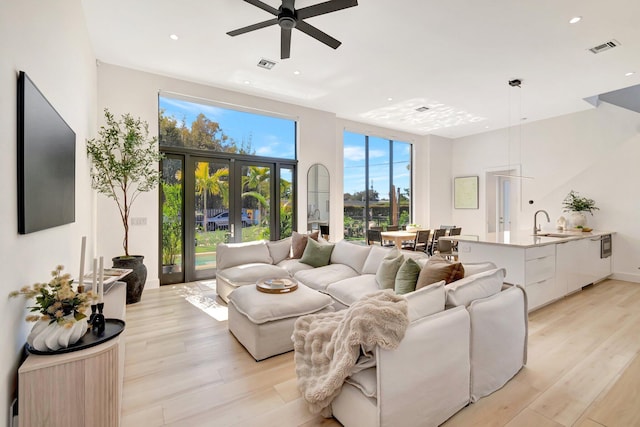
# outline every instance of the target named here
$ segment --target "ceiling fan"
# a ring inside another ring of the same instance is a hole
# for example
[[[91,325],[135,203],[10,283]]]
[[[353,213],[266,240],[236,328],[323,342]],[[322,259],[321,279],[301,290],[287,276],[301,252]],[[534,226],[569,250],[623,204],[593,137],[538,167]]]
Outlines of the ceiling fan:
[[[277,24],[281,27],[281,59],[286,59],[290,57],[291,37],[291,29],[296,28],[299,30],[334,49],[336,49],[340,46],[341,42],[332,37],[313,26],[303,21],[305,19],[337,11],[358,5],[357,0],[332,0],[306,7],[296,10],[294,6],[295,0],[282,0],[281,6],[277,9],[259,0],[243,0],[275,16],[275,18],[234,30],[226,33],[231,36],[235,36]]]

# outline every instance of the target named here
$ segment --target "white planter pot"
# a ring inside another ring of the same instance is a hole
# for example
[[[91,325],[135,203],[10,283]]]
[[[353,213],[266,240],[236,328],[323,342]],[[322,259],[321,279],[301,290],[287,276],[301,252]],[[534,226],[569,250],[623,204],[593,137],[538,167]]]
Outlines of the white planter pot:
[[[569,224],[571,228],[575,228],[579,226],[582,227],[586,226],[587,220],[586,215],[582,212],[570,212],[568,216],[568,218]]]
[[[88,330],[88,318],[84,318],[78,321],[73,318],[73,314],[65,316],[65,319],[73,321],[70,325],[60,324],[57,322],[51,322],[47,320],[41,320],[36,323],[33,328],[27,339],[28,344],[33,348],[39,351],[55,351],[76,343]]]

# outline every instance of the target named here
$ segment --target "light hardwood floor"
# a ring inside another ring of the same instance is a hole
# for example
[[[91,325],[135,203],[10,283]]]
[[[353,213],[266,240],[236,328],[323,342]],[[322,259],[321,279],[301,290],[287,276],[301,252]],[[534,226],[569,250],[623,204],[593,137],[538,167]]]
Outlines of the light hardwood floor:
[[[185,300],[185,292],[203,289],[198,283],[163,287],[145,291],[141,302],[127,307],[125,376],[123,395],[123,427],[180,426],[340,426],[336,420],[325,420],[308,413],[297,391],[292,352],[257,363],[252,358],[227,330],[227,322],[217,320]],[[528,364],[504,388],[459,412],[445,423],[447,427],[462,426],[557,427],[640,426],[640,284],[609,280],[593,286],[530,314]]]

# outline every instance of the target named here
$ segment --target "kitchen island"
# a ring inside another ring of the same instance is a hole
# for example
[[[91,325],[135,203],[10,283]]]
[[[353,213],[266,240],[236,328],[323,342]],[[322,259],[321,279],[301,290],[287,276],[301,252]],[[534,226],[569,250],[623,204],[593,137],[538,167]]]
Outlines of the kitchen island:
[[[593,231],[591,232],[572,231],[553,233],[541,233],[535,236],[526,232],[508,233],[490,233],[484,236],[450,236],[441,238],[458,241],[458,257],[461,262],[468,263],[490,261],[506,269],[505,282],[522,286],[527,290],[529,312],[590,285],[606,278],[611,274],[611,231]]]

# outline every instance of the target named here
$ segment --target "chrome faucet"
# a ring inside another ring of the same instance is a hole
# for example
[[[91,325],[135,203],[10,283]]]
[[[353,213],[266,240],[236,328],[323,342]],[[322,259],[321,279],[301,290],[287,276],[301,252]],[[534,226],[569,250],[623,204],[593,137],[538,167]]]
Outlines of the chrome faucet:
[[[548,213],[544,210],[539,210],[535,212],[534,217],[534,221],[533,234],[536,235],[537,235],[540,230],[541,232],[541,228],[538,224],[537,226],[537,214],[541,212],[545,214],[548,222],[550,222],[550,218]]]

